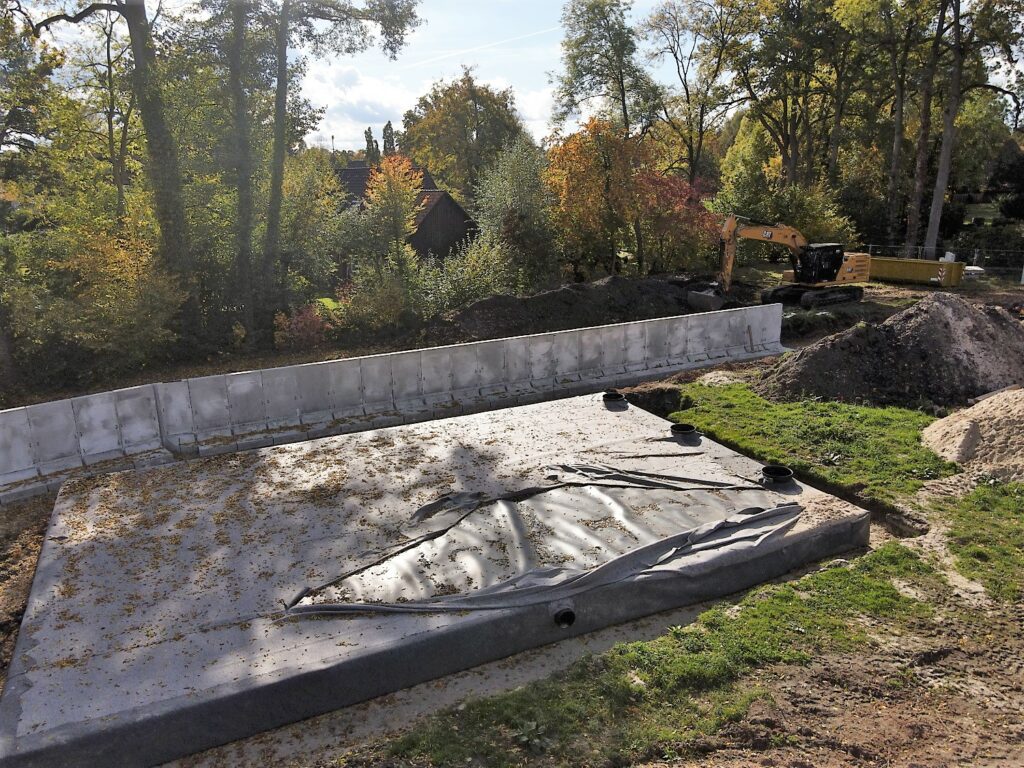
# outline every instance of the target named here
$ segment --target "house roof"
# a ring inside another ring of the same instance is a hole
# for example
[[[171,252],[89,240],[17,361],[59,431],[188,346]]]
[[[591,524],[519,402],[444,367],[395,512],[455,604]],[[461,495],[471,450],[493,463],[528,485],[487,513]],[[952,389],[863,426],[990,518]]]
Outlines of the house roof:
[[[363,161],[352,161],[349,165],[341,169],[338,173],[339,180],[347,193],[349,195],[357,200],[361,200],[365,198],[367,186],[373,169]],[[414,166],[415,170],[421,171],[423,175],[422,188],[426,190],[436,190],[437,185],[426,169]]]
[[[417,203],[421,206],[416,215],[415,224],[417,228],[430,212],[448,193],[442,190],[430,189],[423,189],[418,195]],[[458,204],[453,198],[453,203]]]

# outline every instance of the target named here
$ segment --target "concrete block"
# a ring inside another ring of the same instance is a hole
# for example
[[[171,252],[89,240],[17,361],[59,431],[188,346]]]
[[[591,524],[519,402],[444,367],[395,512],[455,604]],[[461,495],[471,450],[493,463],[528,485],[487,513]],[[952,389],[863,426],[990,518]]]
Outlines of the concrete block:
[[[686,358],[689,363],[700,363],[709,360],[708,347],[709,341],[707,331],[709,326],[717,320],[711,313],[704,313],[697,315],[692,315],[687,318],[686,331]],[[709,323],[708,317],[712,318]]]
[[[663,319],[656,319],[645,323],[646,345],[645,343],[647,353],[646,370],[660,369],[668,366],[670,355],[671,320]]]
[[[165,446],[177,449],[181,442],[181,437],[187,435],[194,435],[195,428],[188,380],[182,380],[173,382],[155,384],[161,432]]]
[[[266,428],[266,408],[264,394],[262,387],[262,376],[260,371],[226,374],[225,379],[233,434],[244,434]]]
[[[509,388],[518,391],[524,387],[529,388],[529,383],[532,378],[531,355],[531,337],[516,337],[504,340],[505,346],[505,369]]]
[[[296,391],[302,423],[315,424],[330,421],[333,417],[334,406],[331,394],[331,370],[332,362],[299,365],[292,368],[296,383]],[[265,381],[265,392],[270,396]]]
[[[299,424],[301,422],[302,406],[297,378],[299,369],[304,366],[291,366],[261,371],[262,381],[261,385],[264,402],[265,419],[268,429]]]
[[[603,376],[603,354],[601,328],[585,328],[577,331],[579,350],[579,369],[583,379],[596,379]]]
[[[507,381],[505,357],[506,351],[506,346],[503,340],[478,342],[474,345],[480,378],[480,387],[483,394],[497,396],[507,391]]]
[[[624,359],[626,370],[630,372],[639,371],[646,369],[648,359],[646,330],[649,322],[636,322],[623,326],[624,340]]]
[[[123,450],[127,455],[160,448],[161,443],[160,419],[158,413],[156,389],[155,385],[146,385],[114,391],[115,403]]]
[[[219,455],[236,452],[238,448],[236,441],[217,441],[209,443],[200,443],[198,446],[198,455],[202,457],[206,457]]]
[[[34,468],[35,458],[32,445],[31,429],[26,408],[22,407],[0,411],[0,475],[4,475]]]
[[[90,463],[107,460],[123,454],[114,392],[107,392],[71,399],[79,438],[80,451],[85,462]]]
[[[621,373],[626,371],[626,333],[624,325],[610,325],[597,328],[602,350],[603,369],[607,375],[616,372]]]
[[[231,424],[230,403],[227,387],[227,379],[223,374],[187,380],[196,434],[201,442],[212,436],[231,434]]]
[[[528,337],[528,345],[530,365],[530,380],[533,388],[546,391],[554,388],[557,367],[554,352],[554,334],[542,334]]]
[[[481,385],[481,371],[478,361],[476,344],[454,345],[447,348],[450,362],[451,388],[454,392],[460,394],[469,391],[478,391]]]
[[[670,365],[678,365],[688,362],[688,337],[693,315],[661,321],[666,324],[667,332],[667,357]]]
[[[274,444],[273,434],[255,434],[240,436],[236,442],[237,450],[242,451],[257,449],[270,446]]]
[[[31,426],[32,441],[35,448],[35,458],[41,469],[45,473],[44,464],[51,467],[50,471],[81,465],[81,461],[74,410],[70,400],[63,400],[27,406],[28,419]]]
[[[423,400],[428,407],[434,408],[452,402],[452,350],[458,347],[441,347],[420,351],[421,384]]]
[[[364,414],[363,402],[361,357],[326,363],[329,381],[332,413],[335,418],[346,418]]]
[[[580,380],[580,333],[573,330],[550,334],[551,350],[553,361],[553,374],[559,386],[563,387]]]
[[[394,402],[391,363],[391,356],[386,354],[359,358],[362,380],[362,403],[365,413],[371,414],[394,410]]]
[[[391,364],[392,394],[394,403],[399,410],[411,409],[423,406],[421,379],[421,353],[417,351],[395,353],[389,355]]]

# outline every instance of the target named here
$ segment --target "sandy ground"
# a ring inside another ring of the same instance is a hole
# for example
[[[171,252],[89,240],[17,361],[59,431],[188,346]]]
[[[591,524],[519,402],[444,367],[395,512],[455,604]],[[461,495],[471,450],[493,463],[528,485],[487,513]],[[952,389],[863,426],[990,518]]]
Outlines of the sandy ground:
[[[973,471],[981,472],[1004,481],[1024,481],[1024,452],[1021,447],[1024,436],[1024,389],[1019,388],[998,393],[984,399],[972,406],[952,414],[929,425],[922,433],[922,442],[944,458],[967,466]]]

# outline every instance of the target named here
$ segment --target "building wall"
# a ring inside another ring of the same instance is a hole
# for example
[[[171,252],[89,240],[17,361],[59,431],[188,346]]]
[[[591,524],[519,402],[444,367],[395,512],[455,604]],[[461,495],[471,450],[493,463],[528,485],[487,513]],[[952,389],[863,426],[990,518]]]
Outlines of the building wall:
[[[447,193],[426,214],[416,231],[410,238],[410,243],[420,257],[425,257],[430,253],[443,258],[449,254],[452,248],[472,234],[475,230],[475,226],[465,211]]]

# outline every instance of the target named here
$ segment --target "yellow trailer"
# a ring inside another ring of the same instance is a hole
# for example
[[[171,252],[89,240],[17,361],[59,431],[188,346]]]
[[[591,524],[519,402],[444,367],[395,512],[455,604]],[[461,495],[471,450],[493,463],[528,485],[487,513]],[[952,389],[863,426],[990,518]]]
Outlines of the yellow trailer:
[[[942,287],[954,287],[960,284],[963,277],[965,264],[961,262],[950,262],[921,259],[887,258],[870,256],[870,280],[938,285]]]

